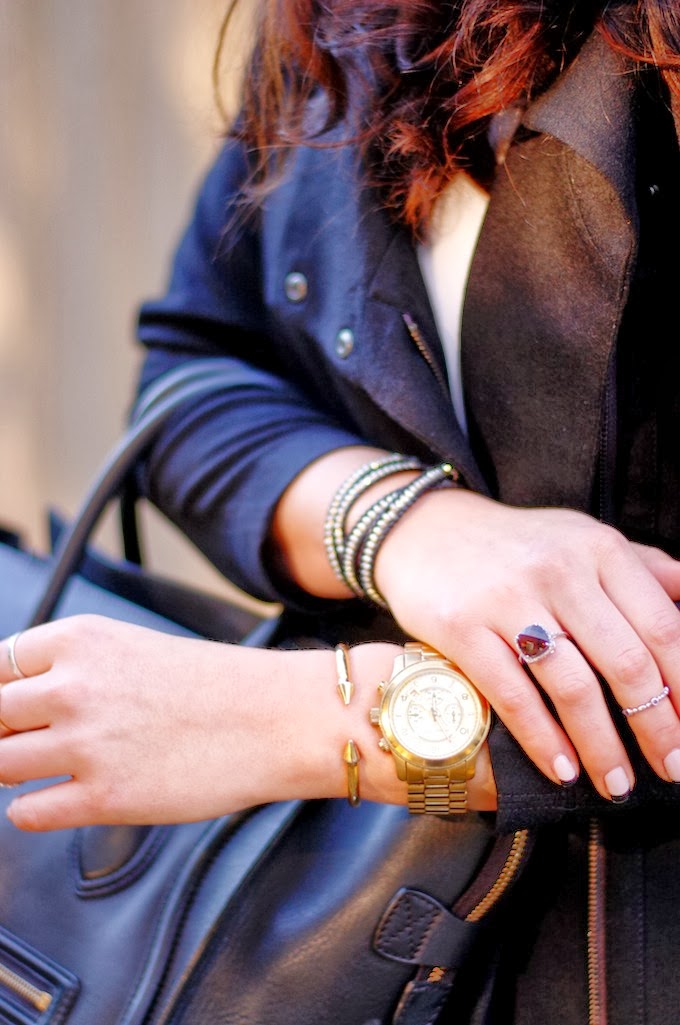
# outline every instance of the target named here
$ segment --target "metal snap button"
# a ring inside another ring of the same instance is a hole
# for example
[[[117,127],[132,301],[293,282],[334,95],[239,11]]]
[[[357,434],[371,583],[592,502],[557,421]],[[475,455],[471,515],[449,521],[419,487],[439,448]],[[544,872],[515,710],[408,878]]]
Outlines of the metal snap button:
[[[354,348],[354,335],[351,329],[347,328],[342,328],[337,334],[335,342],[335,349],[338,356],[344,359],[348,357]]]
[[[308,291],[308,282],[306,276],[300,272],[294,271],[286,275],[284,282],[284,288],[286,296],[291,302],[297,303],[301,302],[307,297]]]

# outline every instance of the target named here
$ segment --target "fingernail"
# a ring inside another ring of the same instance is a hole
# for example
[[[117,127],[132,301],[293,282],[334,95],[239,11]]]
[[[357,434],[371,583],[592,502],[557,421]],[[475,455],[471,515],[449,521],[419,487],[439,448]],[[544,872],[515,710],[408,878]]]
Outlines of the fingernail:
[[[571,760],[564,754],[560,754],[554,759],[553,768],[555,773],[562,785],[567,786],[575,782],[578,776],[578,770],[573,764]]]
[[[680,782],[680,749],[674,749],[668,754],[664,760],[664,765],[667,773],[671,781],[676,783]]]
[[[622,767],[617,767],[605,775],[604,781],[613,803],[622,803],[627,800],[630,793],[630,786],[626,772]]]

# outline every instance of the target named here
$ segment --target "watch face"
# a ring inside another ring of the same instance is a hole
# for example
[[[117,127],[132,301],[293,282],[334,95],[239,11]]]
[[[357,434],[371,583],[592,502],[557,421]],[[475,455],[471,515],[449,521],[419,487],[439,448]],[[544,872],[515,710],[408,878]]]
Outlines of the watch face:
[[[483,699],[473,690],[462,676],[445,666],[423,665],[421,669],[411,669],[401,682],[398,675],[385,694],[382,726],[387,738],[402,755],[410,755],[431,762],[454,763],[470,755],[479,745],[486,734],[487,706]]]

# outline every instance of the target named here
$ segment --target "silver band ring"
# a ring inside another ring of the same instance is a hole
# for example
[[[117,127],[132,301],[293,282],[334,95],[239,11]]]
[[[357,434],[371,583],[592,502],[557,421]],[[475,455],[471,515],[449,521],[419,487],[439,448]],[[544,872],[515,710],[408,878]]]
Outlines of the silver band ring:
[[[7,638],[6,642],[8,647],[8,659],[11,672],[16,680],[26,679],[26,675],[21,669],[17,662],[15,650],[16,644],[22,633],[16,633]]]
[[[515,638],[515,643],[519,653],[519,661],[524,664],[533,664],[547,657],[555,651],[555,643],[558,638],[569,638],[569,634],[564,631],[557,631],[552,633],[539,624],[530,624],[518,633]]]
[[[655,707],[670,695],[670,688],[667,684],[660,693],[640,705],[621,709],[622,713],[625,717],[629,717],[650,708]]]

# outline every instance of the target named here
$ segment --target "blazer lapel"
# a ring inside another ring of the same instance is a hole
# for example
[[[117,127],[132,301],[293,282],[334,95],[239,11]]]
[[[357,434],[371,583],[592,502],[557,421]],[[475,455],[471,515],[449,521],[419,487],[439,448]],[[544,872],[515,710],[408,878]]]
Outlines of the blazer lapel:
[[[499,497],[514,504],[559,504],[588,509],[597,465],[604,392],[635,253],[633,74],[596,34],[556,85],[524,113],[523,126],[499,171],[471,270],[463,319],[463,373],[472,436],[482,467]]]
[[[633,110],[636,84],[634,68],[630,60],[615,52],[599,32],[594,32],[586,42],[574,61],[552,87],[527,108],[522,121],[526,128],[561,141],[575,154],[587,161],[608,180],[628,216],[635,217],[635,176],[630,172],[635,163],[634,147],[635,141]]]
[[[358,383],[384,411],[442,458],[451,458],[469,485],[483,491],[488,490],[467,440],[460,428],[454,414],[448,389],[443,351],[413,245],[407,233],[391,224],[383,213],[376,210],[368,214],[364,224],[368,243],[367,266],[375,268],[368,287],[362,319],[369,343],[365,346],[357,364]]]

